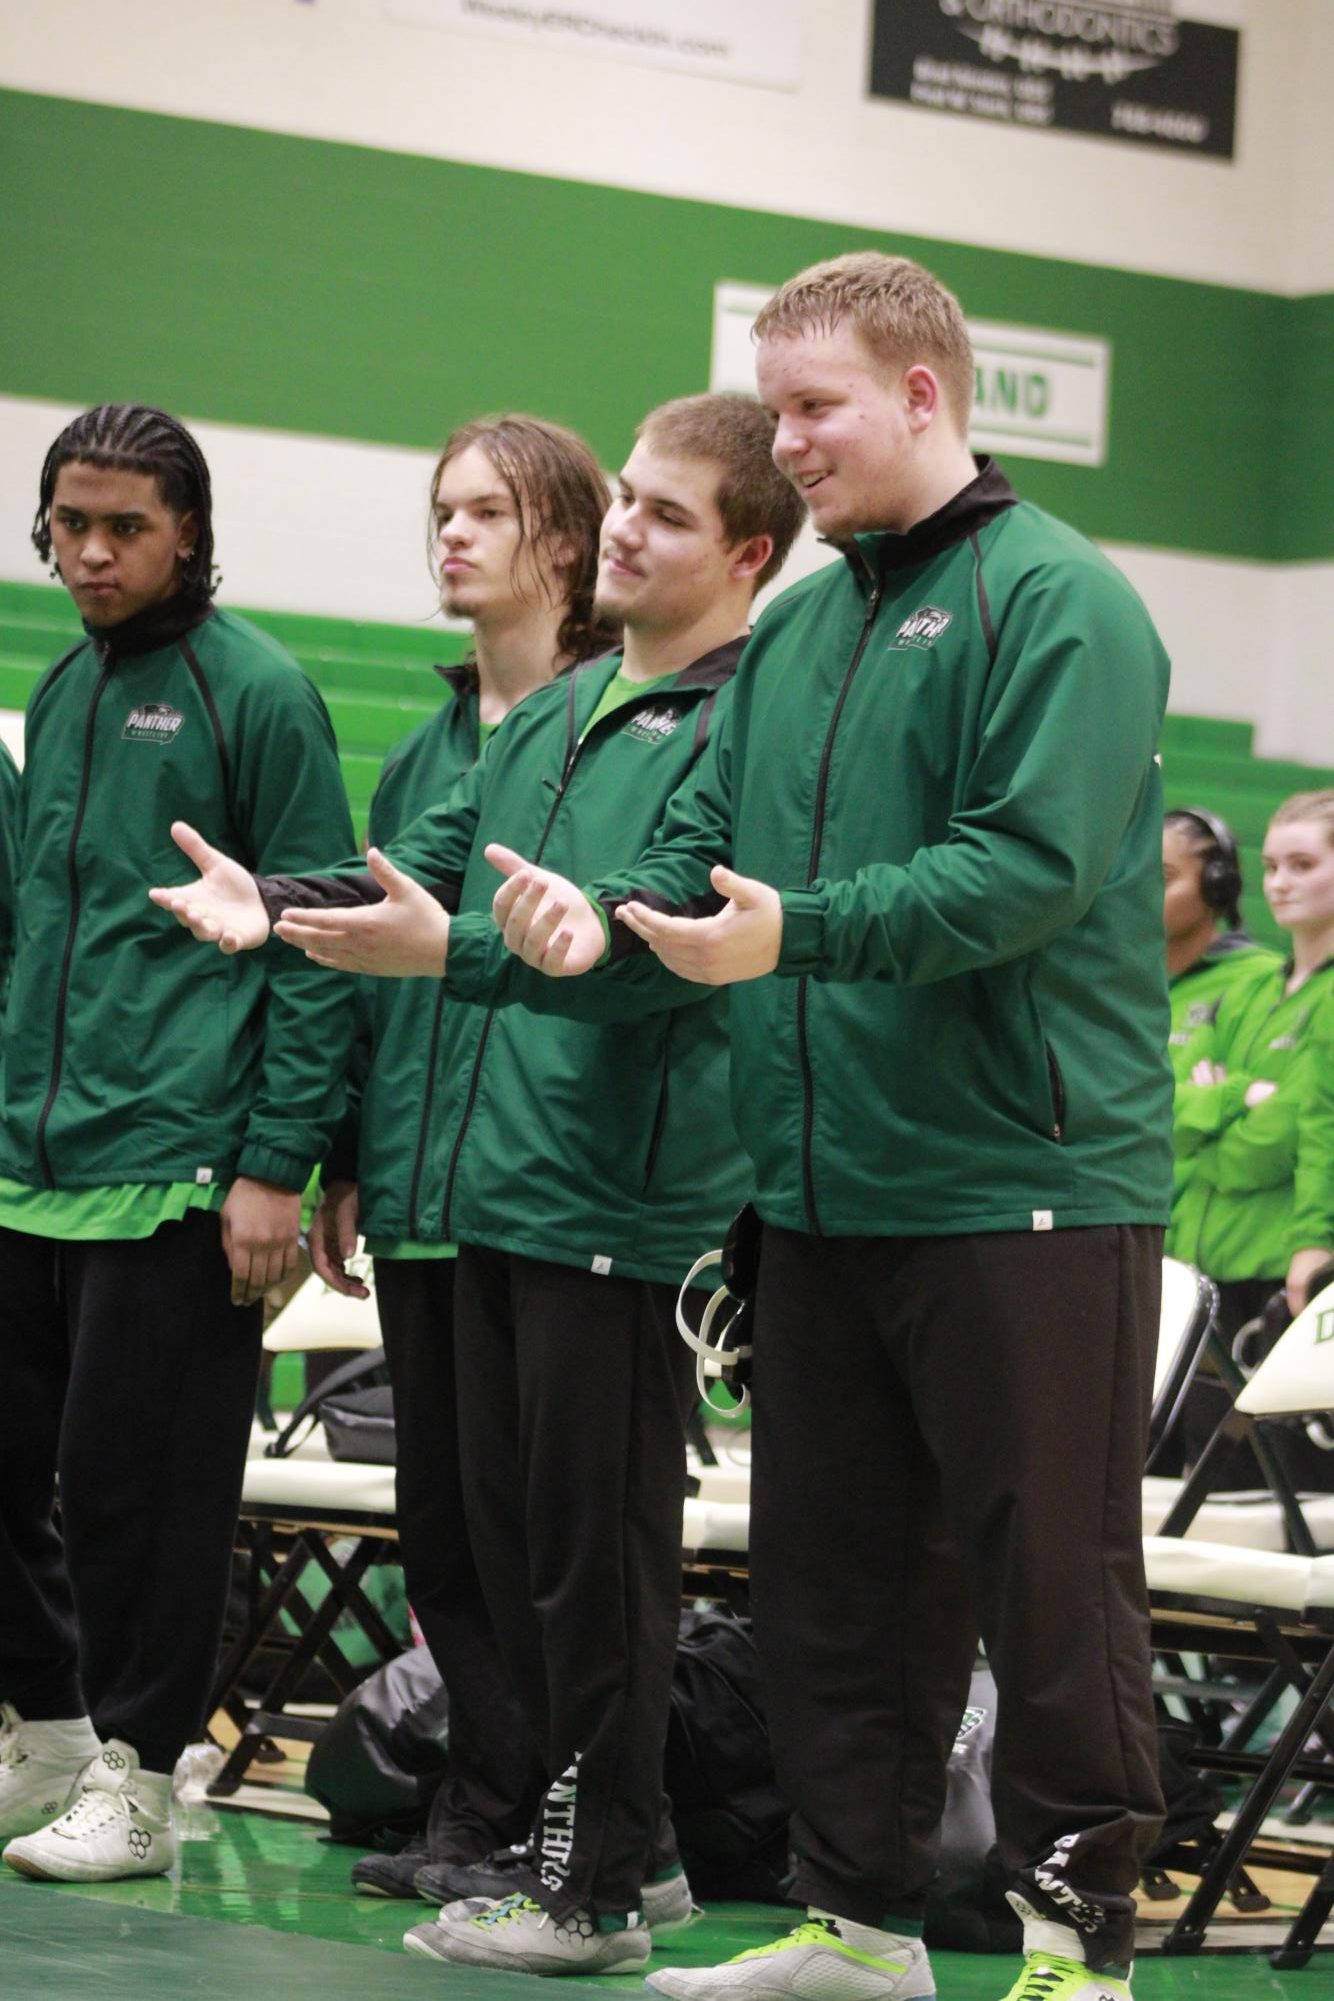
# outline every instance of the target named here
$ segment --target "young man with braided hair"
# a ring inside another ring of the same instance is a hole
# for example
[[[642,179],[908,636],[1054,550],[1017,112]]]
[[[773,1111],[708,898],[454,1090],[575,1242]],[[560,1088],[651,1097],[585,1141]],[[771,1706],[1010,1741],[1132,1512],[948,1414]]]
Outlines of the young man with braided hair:
[[[89,1881],[162,1873],[172,1864],[171,1773],[181,1749],[200,1732],[214,1674],[257,1377],[264,1291],[294,1268],[302,1191],[340,1116],[343,1090],[320,1053],[349,1034],[352,983],[276,953],[243,965],[205,966],[143,908],[142,875],[161,867],[163,818],[188,809],[223,850],[257,867],[306,868],[346,852],[352,834],[331,728],[320,697],[289,655],[245,621],[215,608],[210,474],[194,438],[174,417],[141,405],[102,405],[72,421],[44,463],[33,538],[82,613],[86,637],[46,673],[28,704],[18,836],[15,953],[3,1033],[4,1079],[0,1110],[0,1372],[7,1426],[0,1466],[0,1832],[8,1864],[32,1878]],[[52,1521],[57,1471],[62,1525]]]
[[[751,1558],[757,1642],[780,1783],[791,1802],[805,1924],[724,1967],[655,1972],[649,1984],[676,2001],[925,2001],[934,1984],[919,1933],[938,1848],[947,1767],[980,1631],[999,1690],[992,1798],[1027,1955],[1013,2001],[1127,2001],[1140,1861],[1160,1819],[1139,1502],[1171,1170],[1157,748],[1169,668],[1146,611],[1125,579],[1083,537],[1019,500],[997,467],[967,449],[973,361],[958,301],[916,263],[868,251],[814,266],[781,288],[756,320],[758,387],[777,420],[775,457],[844,557],[786,593],[760,622],[740,669],[730,718],[654,846],[633,864],[562,883],[506,854],[497,916],[530,966],[614,980],[642,946],[685,978],[732,989],[733,1099],[763,1222],[756,1300]]]
[[[702,1241],[715,1241],[749,1182],[727,1106],[726,1000],[677,979],[647,957],[609,982],[585,983],[583,1018],[548,1012],[553,986],[507,956],[492,923],[488,841],[532,842],[574,871],[611,851],[633,860],[723,723],[756,589],[778,570],[803,518],[799,499],[771,464],[772,423],[752,398],[712,394],[668,404],[645,419],[603,525],[597,602],[625,625],[624,650],[530,694],[497,729],[480,763],[446,801],[357,868],[330,878],[259,882],[180,829],[181,846],[202,871],[197,883],[153,895],[199,935],[231,950],[263,944],[276,917],[280,936],[352,971],[445,977],[445,1025],[433,1085],[448,1096],[439,1232],[459,1240],[454,1327],[463,1483],[472,1545],[501,1647],[543,1756],[548,1783],[535,1821],[533,1854],[512,1871],[515,1892],[487,1910],[452,1907],[407,1935],[408,1949],[449,1961],[544,1974],[613,1972],[643,1964],[656,1908],[691,1907],[684,1882],[644,1890],[660,1825],[662,1759],[679,1612],[685,1418],[695,1396],[692,1358],[674,1330],[675,1291]]]

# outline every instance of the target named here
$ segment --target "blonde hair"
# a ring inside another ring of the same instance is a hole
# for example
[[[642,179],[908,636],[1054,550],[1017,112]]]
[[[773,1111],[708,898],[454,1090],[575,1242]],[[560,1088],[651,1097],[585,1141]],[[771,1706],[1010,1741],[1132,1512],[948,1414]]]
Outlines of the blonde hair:
[[[957,299],[935,276],[913,260],[874,251],[851,252],[810,266],[787,281],[760,311],[753,328],[754,340],[796,338],[814,329],[828,333],[847,321],[876,358],[899,370],[924,362],[940,379],[945,405],[962,432],[966,432],[974,394],[974,367],[971,340]]]
[[[1321,789],[1296,794],[1283,801],[1270,818],[1271,826],[1303,821],[1324,823],[1328,840],[1334,845],[1334,789]]]

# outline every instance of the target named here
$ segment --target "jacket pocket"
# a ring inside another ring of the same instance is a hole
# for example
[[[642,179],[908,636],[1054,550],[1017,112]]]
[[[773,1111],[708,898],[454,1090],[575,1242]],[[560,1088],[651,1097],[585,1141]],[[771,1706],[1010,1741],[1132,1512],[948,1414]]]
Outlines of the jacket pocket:
[[[667,1120],[670,1072],[670,1065],[665,1051],[662,1065],[660,1086],[645,1159],[643,1185],[645,1192],[651,1183],[656,1165]]]
[[[1051,1136],[1058,1144],[1063,1141],[1066,1123],[1066,1095],[1064,1079],[1056,1054],[1050,1043],[1044,1039],[1044,1047],[1049,1085],[1052,1117],[1051,1126]]]

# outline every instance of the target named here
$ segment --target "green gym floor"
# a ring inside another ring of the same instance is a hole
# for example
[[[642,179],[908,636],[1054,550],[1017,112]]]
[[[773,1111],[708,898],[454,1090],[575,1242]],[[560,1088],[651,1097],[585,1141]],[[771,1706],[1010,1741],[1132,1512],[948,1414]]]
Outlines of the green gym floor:
[[[429,1907],[354,1896],[347,1882],[355,1852],[323,1841],[318,1826],[263,1814],[190,1808],[179,1866],[174,1877],[100,1886],[38,1885],[0,1867],[0,1995],[7,2001],[224,2001],[354,2001],[398,2001],[447,1988],[458,2001],[501,2001],[524,1976],[458,1968],[406,1955],[399,1944],[406,1928],[430,1916]],[[1136,2001],[1316,2001],[1331,1993],[1331,1958],[1317,1954],[1303,1971],[1277,1975],[1262,1954],[1208,1954],[1193,1959],[1140,1958],[1134,1979]],[[704,1964],[768,1941],[785,1929],[783,1914],[774,1908],[734,1904],[713,1907],[705,1919],[655,1950],[654,1963]],[[1018,1968],[1010,1959],[938,1953],[933,1958],[941,2001],[1000,2001]],[[638,1975],[563,1984],[640,1992]]]

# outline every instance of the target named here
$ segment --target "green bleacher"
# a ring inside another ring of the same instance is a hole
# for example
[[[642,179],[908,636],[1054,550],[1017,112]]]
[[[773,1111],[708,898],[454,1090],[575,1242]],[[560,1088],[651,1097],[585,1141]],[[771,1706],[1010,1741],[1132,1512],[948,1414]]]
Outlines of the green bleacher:
[[[1261,847],[1268,822],[1277,805],[1295,792],[1334,787],[1334,770],[1257,756],[1252,747],[1253,731],[1249,724],[1168,714],[1161,741],[1165,801],[1168,808],[1201,806],[1227,820],[1238,841],[1245,887],[1241,910],[1247,928],[1257,940],[1286,951],[1288,938],[1274,923],[1262,893]]]
[[[244,614],[288,647],[324,695],[332,717],[355,824],[361,836],[379,766],[389,748],[440,706],[441,690],[431,665],[463,658],[466,636],[436,627],[410,627],[253,610]],[[1242,911],[1252,934],[1271,944],[1283,943],[1260,893],[1260,849],[1267,821],[1277,803],[1295,791],[1334,786],[1334,770],[1256,757],[1248,724],[1171,714],[1166,719],[1162,741],[1165,799],[1172,806],[1201,805],[1225,817],[1238,837],[1247,889]],[[38,676],[79,637],[80,626],[67,595],[57,587],[0,582],[0,708],[22,710]]]
[[[467,635],[437,627],[411,627],[264,611],[247,611],[243,614],[289,649],[323,694],[337,735],[343,772],[358,836],[364,835],[369,803],[381,764],[389,749],[440,707],[443,691],[432,665],[458,661],[466,653]],[[41,672],[81,637],[81,625],[67,594],[59,588],[0,582],[0,709],[23,710]]]

